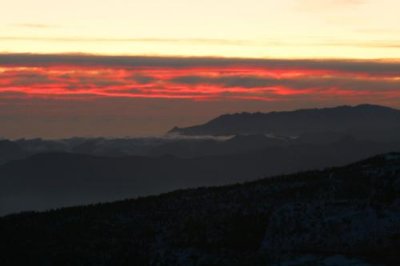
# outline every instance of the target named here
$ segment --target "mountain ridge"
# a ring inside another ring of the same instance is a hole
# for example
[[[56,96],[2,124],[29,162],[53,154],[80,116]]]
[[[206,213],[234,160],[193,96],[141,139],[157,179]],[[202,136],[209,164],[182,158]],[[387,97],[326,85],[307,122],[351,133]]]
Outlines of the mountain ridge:
[[[216,136],[246,134],[272,134],[286,136],[297,136],[312,131],[312,132],[325,130],[332,131],[349,132],[356,136],[368,139],[376,139],[383,136],[382,131],[393,129],[400,132],[400,110],[384,106],[368,104],[363,104],[355,106],[350,106],[346,105],[329,108],[300,109],[292,111],[273,112],[263,113],[258,112],[254,113],[250,113],[246,112],[222,115],[203,124],[184,128],[175,127],[168,132],[168,134],[195,135],[211,135]],[[389,137],[395,137],[395,133],[394,135]],[[364,133],[361,131],[368,131]]]

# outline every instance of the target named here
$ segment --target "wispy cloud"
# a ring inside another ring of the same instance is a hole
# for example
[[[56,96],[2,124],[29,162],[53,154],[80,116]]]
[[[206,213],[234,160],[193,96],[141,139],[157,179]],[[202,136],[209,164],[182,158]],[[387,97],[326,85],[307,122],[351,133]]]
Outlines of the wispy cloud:
[[[385,48],[396,49],[400,48],[400,40],[393,40],[393,37],[389,40],[354,40],[326,39],[320,38],[320,40],[298,40],[286,41],[278,39],[264,40],[246,40],[193,38],[186,39],[172,38],[113,38],[91,37],[57,37],[35,36],[0,36],[0,41],[44,42],[65,43],[97,43],[101,42],[108,43],[156,43],[179,45],[197,45],[236,46],[259,47],[295,47],[339,46],[363,48]]]
[[[327,11],[332,10],[332,8],[336,9],[347,8],[350,6],[357,6],[363,4],[367,2],[366,0],[298,0],[294,3],[296,3],[296,8],[303,11]]]
[[[232,45],[236,46],[247,45],[262,45],[263,42],[259,42],[248,40],[217,39],[205,38],[113,38],[91,37],[62,37],[30,36],[0,36],[0,40],[5,41],[20,41],[61,42],[111,42],[152,43],[172,43],[193,44],[197,44],[202,45],[206,44],[217,45]],[[274,43],[272,42],[264,42],[266,43]]]
[[[355,32],[360,33],[375,35],[378,34],[386,34],[392,36],[396,33],[395,37],[396,36],[400,34],[400,28],[395,29],[395,28],[390,29],[386,28],[359,28],[354,30]]]
[[[58,27],[58,26],[50,24],[31,23],[30,23],[17,23],[13,24],[9,24],[9,26],[13,27],[22,28],[39,29],[43,29],[52,28]]]
[[[400,40],[373,40],[365,41],[355,40],[351,41],[339,40],[333,40],[329,41],[326,41],[322,43],[317,44],[317,45],[322,46],[345,46],[349,47],[368,48],[391,48],[396,49],[400,48]]]

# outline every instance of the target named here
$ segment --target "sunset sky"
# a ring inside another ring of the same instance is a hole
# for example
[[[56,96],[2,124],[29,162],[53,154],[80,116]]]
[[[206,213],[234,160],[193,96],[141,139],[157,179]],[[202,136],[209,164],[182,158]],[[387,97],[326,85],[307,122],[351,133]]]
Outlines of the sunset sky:
[[[0,16],[0,137],[18,138],[24,137],[113,136],[159,135],[176,125],[183,126],[204,122],[220,114],[245,111],[266,111],[365,103],[373,103],[400,108],[400,2],[396,0],[267,0],[227,1],[153,0],[143,1],[121,0],[72,0],[68,1],[32,0],[13,0],[2,3]]]

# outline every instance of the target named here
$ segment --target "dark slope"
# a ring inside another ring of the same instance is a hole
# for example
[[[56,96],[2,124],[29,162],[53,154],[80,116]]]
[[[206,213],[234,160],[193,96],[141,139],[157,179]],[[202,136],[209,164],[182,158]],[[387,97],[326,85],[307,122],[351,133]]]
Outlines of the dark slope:
[[[308,145],[272,146],[268,148],[250,152],[223,156],[209,156],[190,158],[180,158],[172,156],[148,157],[131,156],[123,157],[101,157],[86,155],[62,153],[53,153],[36,155],[24,160],[10,162],[0,167],[0,215],[25,210],[41,210],[60,207],[116,200],[166,192],[177,189],[204,186],[221,185],[244,181],[253,180],[261,177],[295,172],[305,170],[322,168],[330,166],[339,166],[380,153],[400,149],[400,145],[384,144],[357,141],[350,139],[345,139],[328,145]],[[233,140],[233,142],[242,142],[241,137]]]
[[[8,161],[21,158],[25,155],[21,147],[16,143],[12,141],[8,140],[0,140],[0,164],[1,164]]]
[[[29,213],[0,218],[0,265],[7,265],[400,265],[398,250],[400,243],[400,154],[392,153],[340,168],[308,172],[266,179],[254,182],[217,188],[205,188],[179,191],[158,196],[92,206],[71,208],[37,214]],[[278,264],[289,260],[299,262],[296,264]],[[336,264],[328,263],[336,260]]]
[[[185,128],[174,128],[168,133],[186,135],[215,135],[260,134],[274,134],[280,136],[299,136],[305,133],[316,132],[340,132],[348,134],[361,139],[378,140],[384,140],[398,139],[400,134],[400,110],[374,105],[360,105],[355,107],[347,106],[342,106],[333,108],[315,109],[309,109],[285,112],[257,113],[243,113],[223,115],[202,125]]]

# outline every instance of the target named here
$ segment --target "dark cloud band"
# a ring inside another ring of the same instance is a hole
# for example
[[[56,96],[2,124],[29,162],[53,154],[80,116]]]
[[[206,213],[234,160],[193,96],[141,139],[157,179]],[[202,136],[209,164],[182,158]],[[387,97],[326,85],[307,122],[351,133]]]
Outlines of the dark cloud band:
[[[326,70],[344,72],[363,73],[371,75],[399,75],[400,71],[400,61],[376,60],[326,60],[322,59],[314,60],[264,59],[217,58],[215,57],[154,57],[132,56],[102,56],[79,54],[61,54],[53,55],[31,54],[0,54],[0,65],[10,66],[11,65],[42,66],[66,64],[83,66],[138,67],[184,68],[193,67],[217,67],[240,66],[290,70],[295,69]]]

